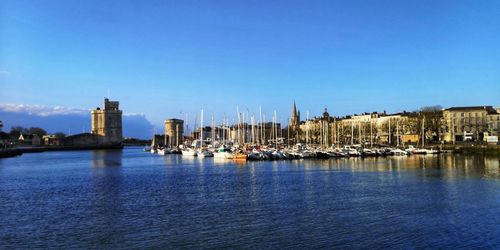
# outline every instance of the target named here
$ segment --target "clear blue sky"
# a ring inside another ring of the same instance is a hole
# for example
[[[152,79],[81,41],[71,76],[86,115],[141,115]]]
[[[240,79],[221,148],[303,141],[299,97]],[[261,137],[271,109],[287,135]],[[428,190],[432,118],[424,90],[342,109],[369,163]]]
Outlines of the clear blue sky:
[[[289,117],[293,98],[305,117],[305,109],[318,116],[326,105],[333,116],[372,111],[389,111],[413,110],[422,106],[438,104],[444,106],[477,105],[500,105],[500,1],[424,1],[420,0],[368,1],[165,1],[30,1],[0,1],[0,103],[33,104],[82,108],[92,108],[101,104],[109,89],[111,98],[119,100],[126,113],[145,113],[154,124],[183,113],[196,114],[204,107],[206,117],[214,111],[219,118],[224,111],[234,117],[237,104],[242,109],[257,113],[260,104],[269,116],[275,108],[283,120]]]

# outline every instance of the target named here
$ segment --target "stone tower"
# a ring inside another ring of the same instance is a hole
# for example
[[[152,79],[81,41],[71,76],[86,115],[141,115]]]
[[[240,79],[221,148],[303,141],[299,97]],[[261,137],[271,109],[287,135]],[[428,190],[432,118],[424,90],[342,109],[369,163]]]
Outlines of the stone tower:
[[[290,131],[293,139],[294,138],[295,139],[294,143],[298,142],[300,126],[300,111],[297,111],[295,100],[294,100],[293,104],[291,117],[290,120]]]
[[[99,136],[99,140],[98,140],[100,144],[121,144],[122,140],[122,112],[119,108],[119,101],[111,101],[110,102],[108,98],[104,98],[104,105],[103,109],[97,108],[91,112],[92,122],[92,129],[91,133]]]
[[[169,120],[165,120],[164,125],[165,123],[165,133],[168,137],[167,145],[171,147],[178,146],[183,143],[183,132],[184,134],[183,128],[184,124],[183,123],[184,121],[180,119],[167,119]]]

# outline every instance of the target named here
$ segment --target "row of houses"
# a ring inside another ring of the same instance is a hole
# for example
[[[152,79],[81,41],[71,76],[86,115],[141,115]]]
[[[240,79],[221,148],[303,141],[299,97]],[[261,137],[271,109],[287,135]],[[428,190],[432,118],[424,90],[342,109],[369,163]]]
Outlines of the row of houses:
[[[186,139],[190,141],[200,138],[202,132],[204,140],[208,143],[212,141],[228,141],[242,143],[253,143],[286,142],[291,144],[300,143],[306,143],[329,146],[333,144],[340,145],[358,144],[373,145],[379,144],[398,145],[434,143],[453,143],[467,141],[497,143],[500,130],[500,109],[496,109],[491,106],[479,106],[453,107],[445,109],[435,108],[413,112],[401,112],[392,114],[375,112],[358,114],[341,117],[330,116],[326,108],[321,116],[315,117],[302,121],[294,103],[292,111],[292,117],[286,126],[279,123],[258,123],[254,125],[245,123],[229,126],[217,126],[213,124],[202,129],[198,128],[185,138],[182,129],[183,125],[182,120],[167,120],[165,130],[167,138],[157,138],[156,142],[164,142],[168,145],[178,145],[177,141],[181,143]]]
[[[466,141],[497,142],[500,129],[500,109],[496,109],[491,106],[469,106],[465,107],[453,107],[445,109],[424,110],[417,112],[404,112],[392,114],[372,112],[342,117],[331,117],[326,110],[323,115],[300,123],[300,130],[296,132],[302,142],[325,144],[385,144],[401,145],[407,143],[414,144],[428,142],[453,143]]]

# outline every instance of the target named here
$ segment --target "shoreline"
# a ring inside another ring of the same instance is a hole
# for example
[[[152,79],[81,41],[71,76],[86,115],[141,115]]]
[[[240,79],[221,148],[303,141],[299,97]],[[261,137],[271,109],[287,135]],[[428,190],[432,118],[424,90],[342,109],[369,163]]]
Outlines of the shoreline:
[[[53,151],[69,151],[92,150],[113,150],[122,149],[125,147],[122,145],[91,145],[87,146],[52,146],[30,147],[19,147],[1,150],[0,151],[0,158],[3,158],[19,156],[26,153],[37,153]]]
[[[123,145],[100,145],[78,146],[51,146],[29,147],[19,147],[7,149],[0,150],[0,158],[5,158],[19,156],[25,153],[37,153],[53,151],[69,151],[92,150],[113,150],[122,149],[125,147],[140,147],[143,145],[131,144],[127,144]],[[500,156],[500,146],[496,145],[458,145],[448,144],[446,145],[436,145],[430,146],[433,148],[437,146],[442,153],[449,153],[471,155],[477,155]]]
[[[91,145],[87,146],[56,146],[34,147],[21,147],[15,148],[21,151],[23,153],[33,153],[51,151],[71,151],[86,150],[90,150],[111,149],[123,149],[124,145]]]

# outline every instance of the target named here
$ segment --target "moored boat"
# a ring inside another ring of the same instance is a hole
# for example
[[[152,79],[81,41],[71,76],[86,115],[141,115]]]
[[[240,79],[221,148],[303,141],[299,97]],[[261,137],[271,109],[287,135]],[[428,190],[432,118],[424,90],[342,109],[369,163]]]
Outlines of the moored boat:
[[[230,150],[223,147],[222,147],[218,149],[217,150],[217,151],[213,153],[214,158],[223,159],[233,159],[234,157],[233,152],[232,154]]]
[[[183,156],[197,156],[197,152],[193,149],[191,148],[188,148],[184,149],[181,151]]]
[[[236,153],[235,155],[234,153],[234,157],[233,159],[237,161],[246,161],[247,159],[247,154],[241,153]]]
[[[214,157],[214,154],[211,152],[207,150],[198,150],[196,153],[197,156],[201,158],[210,157]]]

